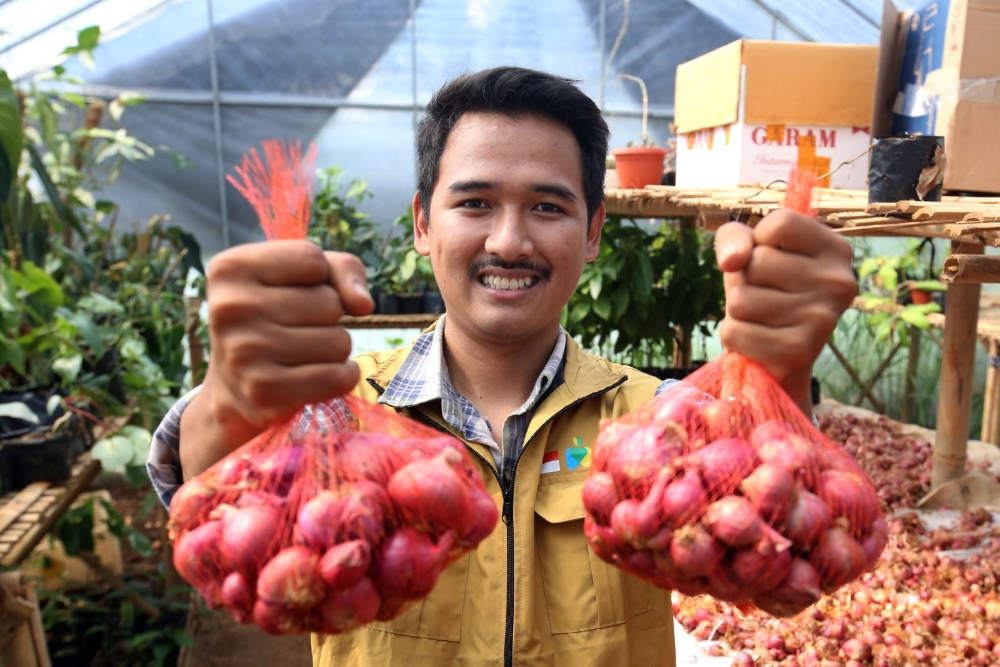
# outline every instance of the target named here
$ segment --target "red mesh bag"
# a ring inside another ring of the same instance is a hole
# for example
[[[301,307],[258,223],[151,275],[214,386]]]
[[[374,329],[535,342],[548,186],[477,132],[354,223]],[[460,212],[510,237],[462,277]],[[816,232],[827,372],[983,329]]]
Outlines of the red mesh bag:
[[[774,616],[791,617],[873,567],[887,543],[887,530],[876,491],[866,473],[843,449],[819,431],[762,366],[729,351],[621,419],[604,422],[594,446],[593,463],[582,491],[587,512],[584,527],[589,544],[602,559],[658,586],[691,595],[707,594],[724,601],[755,606]],[[785,205],[807,211],[813,176],[792,174]]]
[[[440,572],[490,534],[498,519],[497,507],[460,440],[351,395],[321,404],[306,406],[289,420],[276,424],[179,488],[170,504],[170,529],[176,570],[201,594],[211,608],[225,608],[239,623],[254,623],[271,634],[343,633],[375,620],[389,620],[432,591]],[[310,174],[315,152],[264,141],[265,162],[252,150],[237,171],[244,182],[233,182],[255,206],[269,239],[303,237],[308,226]]]

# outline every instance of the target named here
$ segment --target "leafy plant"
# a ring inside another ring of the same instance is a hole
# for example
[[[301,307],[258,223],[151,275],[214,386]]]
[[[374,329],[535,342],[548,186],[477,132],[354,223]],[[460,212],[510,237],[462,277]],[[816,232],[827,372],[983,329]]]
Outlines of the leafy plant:
[[[720,272],[716,268],[714,251],[705,234],[662,221],[655,227],[643,226],[631,220],[610,215],[605,224],[598,258],[584,267],[578,287],[563,314],[563,326],[587,348],[596,349],[615,360],[636,366],[649,365],[655,360],[662,362],[670,358],[678,326],[688,340],[696,329],[708,336],[706,322],[722,316],[724,294]]]
[[[897,335],[904,346],[908,343],[910,327],[926,331],[931,325],[927,315],[941,311],[938,303],[914,304],[911,298],[912,290],[939,291],[946,289],[944,284],[931,278],[937,274],[933,260],[933,243],[931,239],[921,241],[910,239],[905,253],[898,255],[879,255],[862,259],[858,268],[861,296],[865,299],[866,307],[872,311],[867,315],[868,324],[873,328],[878,339],[894,339]],[[929,243],[931,250],[930,262],[925,264],[920,253]]]

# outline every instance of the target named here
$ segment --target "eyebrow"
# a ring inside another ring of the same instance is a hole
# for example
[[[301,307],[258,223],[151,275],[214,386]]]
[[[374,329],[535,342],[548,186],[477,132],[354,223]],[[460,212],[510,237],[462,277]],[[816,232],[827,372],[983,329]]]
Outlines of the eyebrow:
[[[570,189],[559,185],[542,183],[534,183],[529,186],[532,192],[549,194],[563,199],[576,202],[578,198],[574,192]],[[494,189],[498,186],[495,182],[480,180],[461,180],[453,183],[448,187],[449,191],[455,193],[462,193]]]

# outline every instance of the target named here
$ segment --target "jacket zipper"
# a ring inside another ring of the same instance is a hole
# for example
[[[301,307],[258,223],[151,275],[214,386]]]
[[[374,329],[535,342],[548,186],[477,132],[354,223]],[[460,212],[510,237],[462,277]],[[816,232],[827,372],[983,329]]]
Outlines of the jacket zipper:
[[[514,594],[514,553],[513,494],[517,465],[523,453],[532,440],[523,443],[510,470],[505,470],[502,476],[485,458],[463,441],[465,448],[475,457],[484,462],[496,479],[501,490],[503,503],[501,518],[507,529],[507,589],[504,652],[504,667],[513,667]],[[581,398],[563,407],[543,423],[536,432],[540,431],[562,413],[589,399],[607,392],[623,384],[628,379],[626,375],[615,383]],[[411,410],[416,414],[420,415],[422,420],[443,432],[451,434],[445,428],[418,410]],[[385,391],[370,379],[370,384],[381,393]]]

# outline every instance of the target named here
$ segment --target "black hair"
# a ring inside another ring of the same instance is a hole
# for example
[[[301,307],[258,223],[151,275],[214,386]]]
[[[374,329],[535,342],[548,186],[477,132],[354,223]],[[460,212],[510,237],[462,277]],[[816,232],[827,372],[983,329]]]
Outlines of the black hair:
[[[610,131],[595,102],[579,89],[576,81],[539,71],[519,67],[503,66],[464,75],[449,81],[433,96],[418,126],[416,136],[418,189],[423,210],[428,217],[432,193],[439,174],[440,161],[449,134],[462,115],[468,112],[489,112],[513,118],[534,113],[550,118],[566,126],[576,138],[581,154],[584,189],[589,222],[603,200],[606,160]]]

